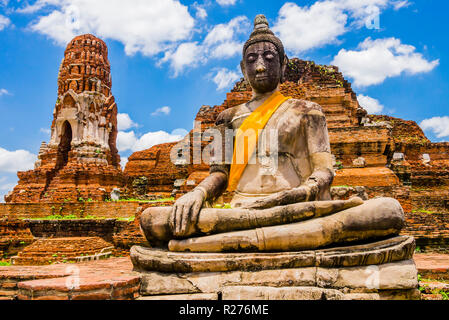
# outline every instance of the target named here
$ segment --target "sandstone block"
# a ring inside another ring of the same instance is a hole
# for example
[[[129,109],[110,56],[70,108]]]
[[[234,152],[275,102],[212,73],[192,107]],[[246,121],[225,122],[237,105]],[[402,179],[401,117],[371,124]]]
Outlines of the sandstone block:
[[[136,299],[137,300],[218,300],[218,294],[214,293],[208,294],[199,293],[201,294],[185,294],[171,295],[149,296],[143,296]]]
[[[379,265],[374,265],[335,269],[317,268],[316,278],[318,287],[335,288],[361,288],[381,290],[396,289],[415,289],[418,287],[417,270],[413,260],[407,260],[398,262]]]
[[[259,286],[255,287],[249,286],[231,286],[223,289],[222,294],[222,299],[225,300],[341,300],[344,298],[344,294],[337,290],[312,287],[284,287],[278,288]]]

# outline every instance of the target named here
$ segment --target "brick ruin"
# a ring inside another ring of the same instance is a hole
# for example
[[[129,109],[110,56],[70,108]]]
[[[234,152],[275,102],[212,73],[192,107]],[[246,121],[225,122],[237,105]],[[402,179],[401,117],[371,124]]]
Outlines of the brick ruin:
[[[16,219],[0,218],[0,261],[4,255],[12,255],[16,253],[34,241],[34,237],[27,223],[24,221]]]
[[[46,265],[54,263],[69,262],[78,262],[104,258],[109,257],[114,249],[113,245],[105,241],[99,237],[71,237],[69,238],[55,238],[39,239],[18,253],[19,254],[11,259],[13,265]]]
[[[335,157],[334,166],[336,174],[332,190],[333,198],[347,198],[355,193],[366,197],[387,196],[394,197],[400,201],[406,213],[407,224],[406,233],[414,235],[418,240],[418,244],[431,247],[447,246],[449,231],[449,170],[449,143],[431,143],[415,122],[386,116],[369,115],[357,101],[357,97],[350,84],[335,66],[325,66],[294,58],[290,60],[287,70],[286,82],[281,85],[281,92],[294,98],[310,100],[321,105],[327,118],[332,153]],[[249,86],[242,78],[227,95],[226,100],[219,106],[202,106],[194,119],[199,122],[180,144],[174,143],[154,146],[150,149],[133,154],[126,165],[125,174],[129,176],[127,186],[128,193],[138,196],[147,193],[165,193],[173,191],[179,196],[191,190],[207,176],[209,167],[205,161],[199,164],[186,164],[182,161],[171,164],[167,150],[172,147],[171,153],[176,155],[176,148],[190,141],[192,147],[195,133],[200,133],[213,126],[217,115],[222,111],[250,100],[251,94]],[[207,141],[201,141],[202,149],[207,145]],[[229,200],[230,196],[225,194],[223,201]]]
[[[112,85],[107,45],[101,40],[90,34],[76,37],[67,45],[64,57],[60,66],[58,78],[58,96],[53,114],[53,121],[51,127],[51,138],[48,144],[43,142],[40,148],[34,171],[18,172],[19,182],[12,192],[5,197],[7,203],[47,202],[76,201],[80,198],[96,200],[104,200],[115,187],[123,186],[124,178],[120,166],[120,157],[116,148],[117,126],[117,106],[111,93]]]

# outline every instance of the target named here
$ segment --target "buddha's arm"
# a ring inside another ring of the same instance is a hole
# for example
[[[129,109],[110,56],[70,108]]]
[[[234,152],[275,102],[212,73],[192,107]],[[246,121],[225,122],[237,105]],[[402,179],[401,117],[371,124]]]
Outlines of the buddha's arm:
[[[212,201],[218,197],[225,190],[227,183],[227,175],[219,171],[211,172],[211,174],[203,180],[195,189],[179,198],[175,203],[170,217],[169,224],[175,236],[184,236],[188,230],[190,225],[197,223],[199,213],[205,201]]]
[[[315,105],[316,107],[308,112],[304,117],[304,122],[311,167],[313,171],[307,180],[304,185],[310,189],[310,198],[313,200],[330,200],[330,186],[332,183],[334,176],[334,172],[332,164],[332,159],[329,139],[326,119],[319,105]]]
[[[170,217],[169,224],[175,236],[184,236],[187,232],[190,226],[197,223],[199,213],[205,201],[213,202],[217,198],[223,193],[227,186],[228,181],[229,167],[225,160],[225,153],[218,150],[215,151],[222,155],[222,159],[216,159],[214,164],[211,165],[210,175],[203,180],[195,189],[179,198],[175,203]],[[217,119],[217,127],[220,131],[223,138],[227,125],[226,119],[221,115],[226,113],[222,112],[219,117],[220,122]]]
[[[306,135],[310,164],[312,169],[312,173],[302,185],[296,188],[276,193],[265,198],[258,200],[251,204],[246,206],[247,208],[260,209],[306,201],[321,200],[330,200],[330,194],[329,189],[334,177],[327,126],[325,117],[318,105],[314,105],[315,107],[304,116],[301,123],[304,127],[304,131]]]
[[[200,190],[204,193],[205,197],[205,201],[213,202],[217,198],[224,192],[227,186],[228,178],[227,174],[221,170],[216,170],[218,169],[212,165],[210,175],[201,182],[194,190]]]

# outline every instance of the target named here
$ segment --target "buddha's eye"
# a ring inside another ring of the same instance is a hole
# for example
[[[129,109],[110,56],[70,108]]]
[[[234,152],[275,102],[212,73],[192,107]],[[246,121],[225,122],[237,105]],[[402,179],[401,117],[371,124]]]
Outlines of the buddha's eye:
[[[270,52],[266,52],[265,55],[264,55],[267,60],[270,60],[274,58],[274,54]]]
[[[247,58],[247,62],[255,62],[256,60],[256,56],[254,55],[249,55]]]

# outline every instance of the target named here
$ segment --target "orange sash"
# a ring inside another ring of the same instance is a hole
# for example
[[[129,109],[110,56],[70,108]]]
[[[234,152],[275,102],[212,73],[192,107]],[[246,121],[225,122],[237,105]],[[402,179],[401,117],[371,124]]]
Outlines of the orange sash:
[[[279,91],[276,91],[260,106],[249,115],[243,122],[237,132],[235,140],[235,144],[233,152],[233,158],[230,171],[227,191],[233,191],[235,190],[242,175],[247,165],[250,158],[255,151],[259,138],[260,131],[264,129],[268,121],[276,110],[287,100],[291,98],[283,96]],[[237,162],[237,149],[239,152],[239,162]],[[245,148],[245,141],[247,137],[247,148]],[[243,159],[241,159],[241,153],[243,150]]]

